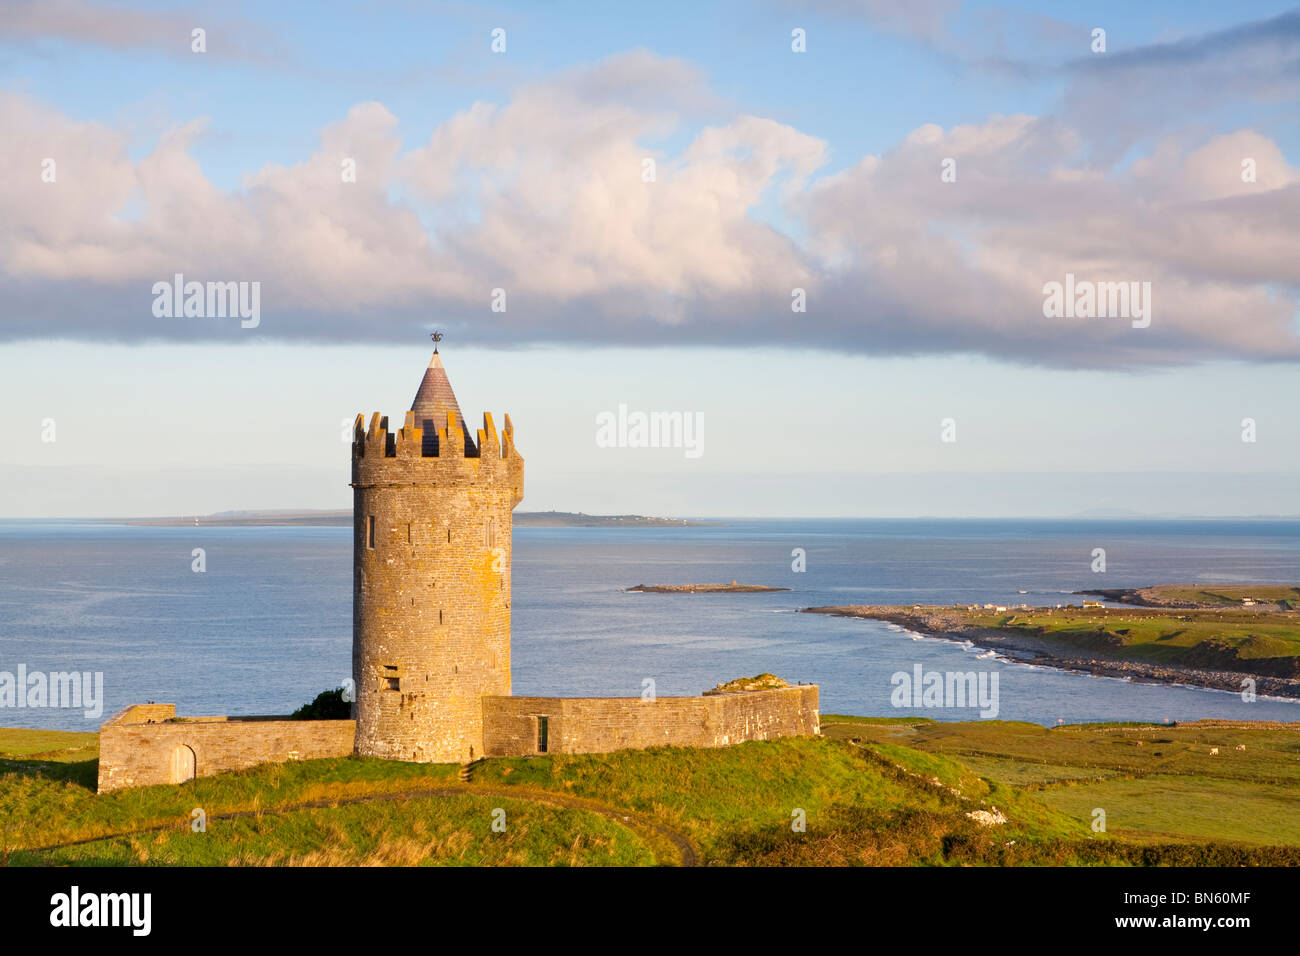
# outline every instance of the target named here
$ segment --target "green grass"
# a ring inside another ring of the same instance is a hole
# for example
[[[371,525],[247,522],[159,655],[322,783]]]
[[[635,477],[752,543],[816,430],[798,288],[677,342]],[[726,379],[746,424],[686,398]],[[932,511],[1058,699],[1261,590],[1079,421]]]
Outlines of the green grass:
[[[1009,819],[997,832],[1002,841],[1088,840],[1087,823],[1043,805],[999,781],[986,779],[947,757],[899,745],[858,746],[846,741],[804,739],[748,743],[715,751],[666,748],[601,755],[555,756],[542,759],[492,761],[475,776],[609,800],[652,813],[686,833],[701,847],[704,862],[733,865],[934,864],[990,862],[984,857],[995,845],[979,836],[982,828],[968,818],[967,812],[995,807]],[[797,834],[791,827],[793,810],[804,810],[807,831]],[[964,855],[950,856],[947,847],[963,847]]]
[[[1160,774],[1139,778],[1115,778],[1091,783],[1044,789],[1035,794],[1039,801],[1070,816],[1089,819],[1095,807],[1105,809],[1108,829],[1110,833],[1140,840],[1212,840],[1268,844],[1300,845],[1300,799],[1293,788],[1265,785],[1247,780],[1228,780],[1218,777]]]
[[[201,808],[210,815],[248,810],[269,809],[300,803],[396,792],[448,784],[456,779],[456,765],[432,765],[341,758],[267,765],[247,771],[202,778],[181,786],[157,786],[95,794],[95,761],[56,764],[33,760],[0,760],[0,853],[13,848],[40,846],[190,820],[191,809]]]
[[[459,782],[459,767],[346,758],[274,765],[172,785],[95,795],[95,735],[0,730],[0,859],[11,865],[647,865],[689,861],[720,865],[1114,865],[1300,863],[1300,727],[1206,723],[1189,725],[1105,724],[1053,728],[1014,722],[943,723],[915,718],[877,719],[824,715],[822,738],[795,738],[714,749],[662,748],[601,754],[489,759],[475,764],[470,783]],[[1006,823],[982,827],[972,812],[1002,813]],[[1106,809],[1107,833],[1091,832],[1092,810]],[[190,832],[191,810],[207,813],[206,833]],[[492,812],[506,810],[506,833],[491,831]]]
[[[702,848],[706,860],[729,861],[734,847],[751,830],[774,826],[789,829],[795,810],[803,810],[810,831],[821,825],[833,807],[847,805],[878,810],[909,803],[937,810],[940,801],[878,771],[867,755],[849,746],[808,738],[768,742],[751,742],[720,749],[657,748],[597,755],[555,755],[550,757],[491,760],[475,774],[476,781],[538,787],[622,805],[649,814],[682,831]]]
[[[211,822],[205,832],[194,832],[186,825],[161,832],[106,840],[45,853],[16,853],[10,863],[41,865],[268,865],[277,866],[442,865],[646,865],[655,861],[652,853],[637,835],[594,813],[466,794],[318,808]],[[504,811],[504,831],[493,831],[494,811]]]
[[[96,759],[98,755],[98,734],[16,728],[0,728],[0,755],[7,757],[39,758],[51,762],[68,762],[77,760]]]
[[[877,721],[824,716],[824,732],[889,746],[891,741],[904,741],[908,747],[951,758],[979,774],[1033,798],[1035,803],[1077,821],[1090,821],[1095,807],[1105,809],[1109,833],[1146,844],[1154,840],[1205,841],[1300,846],[1300,725],[1254,725],[1211,721],[1177,725],[1141,724],[1091,724],[1050,729],[1031,724],[990,721],[963,723]]]

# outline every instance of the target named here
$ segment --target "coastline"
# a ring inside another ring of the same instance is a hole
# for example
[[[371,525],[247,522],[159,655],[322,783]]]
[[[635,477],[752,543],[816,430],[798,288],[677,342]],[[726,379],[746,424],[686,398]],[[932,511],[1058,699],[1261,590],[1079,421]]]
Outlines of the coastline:
[[[799,612],[885,621],[926,637],[969,643],[982,648],[1002,652],[1012,658],[1065,671],[1158,684],[1175,684],[1240,693],[1243,679],[1250,678],[1256,682],[1255,693],[1261,697],[1300,700],[1300,679],[1271,676],[1253,672],[1217,670],[1173,664],[1156,664],[1100,655],[1091,650],[1084,656],[1063,656],[1060,642],[1040,637],[963,624],[947,618],[942,609],[909,609],[892,606],[851,605],[801,608]]]

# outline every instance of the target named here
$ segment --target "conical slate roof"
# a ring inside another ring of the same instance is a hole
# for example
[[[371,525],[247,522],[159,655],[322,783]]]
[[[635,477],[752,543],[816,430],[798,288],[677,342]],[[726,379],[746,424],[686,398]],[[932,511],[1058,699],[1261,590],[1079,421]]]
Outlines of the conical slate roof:
[[[439,354],[435,351],[432,356],[419,388],[411,406],[417,426],[434,433],[439,429],[447,427],[447,411],[454,411],[458,422],[464,422],[458,403],[443,366]]]
[[[448,412],[454,412],[461,430],[466,457],[476,457],[478,453],[475,439],[466,423],[437,351],[432,356],[411,407],[416,425],[424,430],[422,446],[424,455],[438,455],[438,431],[447,427]]]

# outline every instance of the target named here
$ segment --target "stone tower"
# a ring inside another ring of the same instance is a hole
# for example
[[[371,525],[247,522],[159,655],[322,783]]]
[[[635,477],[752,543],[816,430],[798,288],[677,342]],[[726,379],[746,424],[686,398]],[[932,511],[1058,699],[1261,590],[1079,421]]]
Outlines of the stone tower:
[[[367,428],[362,414],[355,419],[351,485],[354,490],[354,677],[357,754],[412,761],[463,762],[483,756],[483,696],[510,694],[511,520],[523,493],[523,460],[514,447],[512,425],[508,414],[500,437],[489,413],[474,437],[468,430],[436,349],[402,427],[394,434],[388,431],[388,419],[374,412]]]

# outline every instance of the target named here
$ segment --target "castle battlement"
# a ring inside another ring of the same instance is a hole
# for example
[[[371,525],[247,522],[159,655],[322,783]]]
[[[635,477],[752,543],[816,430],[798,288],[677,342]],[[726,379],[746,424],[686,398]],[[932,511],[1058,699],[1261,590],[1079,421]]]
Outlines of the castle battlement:
[[[445,412],[447,426],[430,429],[419,427],[415,410],[406,411],[404,425],[395,432],[389,431],[389,418],[374,411],[367,427],[363,413],[355,419],[352,449],[352,486],[357,487],[398,484],[448,484],[481,483],[486,486],[505,486],[514,490],[515,504],[522,500],[523,460],[514,443],[514,429],[509,415],[505,415],[503,432],[498,433],[491,413],[484,413],[482,426],[473,439],[453,408]]]
[[[399,458],[468,458],[507,459],[520,457],[514,445],[512,421],[507,413],[503,433],[499,436],[490,411],[483,414],[483,427],[477,430],[477,440],[470,438],[467,426],[461,423],[455,410],[446,411],[447,425],[433,430],[434,442],[426,441],[426,429],[417,424],[416,411],[410,410],[405,413],[404,425],[395,433],[389,431],[389,418],[375,411],[367,428],[364,414],[357,414],[354,426],[353,457]]]

